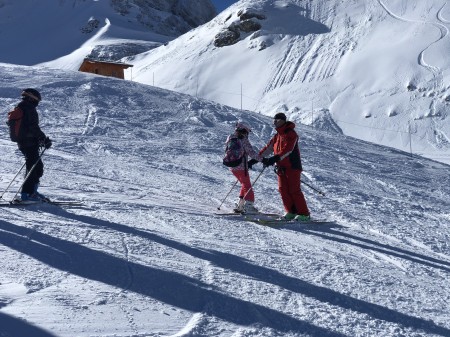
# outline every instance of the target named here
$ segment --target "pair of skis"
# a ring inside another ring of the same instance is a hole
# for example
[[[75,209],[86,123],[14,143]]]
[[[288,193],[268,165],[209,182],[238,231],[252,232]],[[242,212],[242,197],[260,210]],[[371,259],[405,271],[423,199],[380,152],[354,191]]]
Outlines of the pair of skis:
[[[270,226],[281,226],[289,224],[309,225],[329,223],[326,219],[320,219],[312,218],[306,221],[291,220],[283,219],[279,214],[259,212],[260,213],[214,213],[217,215],[236,218],[245,221],[253,222],[261,225]]]
[[[71,207],[80,207],[84,205],[84,203],[80,201],[57,201],[45,200],[34,202],[22,202],[18,200],[13,200],[13,201],[5,203],[0,203],[0,207],[18,207],[29,206],[46,204],[50,205]]]

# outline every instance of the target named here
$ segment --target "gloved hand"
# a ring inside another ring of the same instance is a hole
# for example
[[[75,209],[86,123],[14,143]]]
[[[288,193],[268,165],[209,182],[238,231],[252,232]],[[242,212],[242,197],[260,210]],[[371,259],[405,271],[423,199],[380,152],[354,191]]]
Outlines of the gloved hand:
[[[248,168],[251,169],[252,169],[252,166],[257,163],[258,163],[258,160],[254,159],[250,159],[252,160],[248,161]]]
[[[280,156],[278,155],[274,155],[274,156],[267,158],[263,158],[262,162],[264,166],[265,167],[269,166],[273,166],[274,164],[280,160]]]
[[[49,149],[52,145],[52,142],[50,138],[48,137],[44,137],[46,138],[40,139],[39,144],[40,147],[45,147],[45,149]]]

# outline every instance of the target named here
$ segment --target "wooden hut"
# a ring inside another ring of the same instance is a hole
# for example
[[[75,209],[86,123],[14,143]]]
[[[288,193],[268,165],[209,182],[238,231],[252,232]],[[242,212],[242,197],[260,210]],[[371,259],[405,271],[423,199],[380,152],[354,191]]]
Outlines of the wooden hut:
[[[78,71],[92,73],[100,75],[114,77],[124,79],[124,69],[126,69],[133,66],[133,65],[117,62],[105,61],[101,61],[89,59],[85,58]]]

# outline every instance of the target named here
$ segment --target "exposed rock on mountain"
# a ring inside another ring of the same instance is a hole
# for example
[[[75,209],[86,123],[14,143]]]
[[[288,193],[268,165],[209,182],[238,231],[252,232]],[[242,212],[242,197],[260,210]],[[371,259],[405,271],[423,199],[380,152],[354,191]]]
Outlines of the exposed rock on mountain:
[[[256,13],[250,10],[246,9],[247,10],[241,10],[237,13],[238,21],[233,22],[225,29],[217,34],[214,39],[214,45],[217,47],[222,47],[232,45],[239,41],[241,35],[240,32],[249,33],[257,31],[261,29],[262,27],[261,23],[256,20],[265,20],[266,18],[265,14]]]
[[[121,15],[134,18],[143,25],[147,27],[154,32],[164,35],[177,36],[211,20],[216,15],[216,11],[210,0],[116,0],[111,0],[111,6]]]
[[[78,50],[78,58],[80,62],[94,49],[98,50],[107,49],[103,54],[110,54],[113,60],[129,55],[130,49],[128,43],[138,46],[137,50],[142,51],[138,45],[145,47],[154,47],[167,42],[214,18],[217,12],[210,0],[110,0],[106,1],[80,0],[66,0],[40,1],[38,6],[36,0],[0,0],[0,44],[2,48],[0,55],[0,62],[25,65],[35,65],[58,60]],[[72,58],[70,64],[64,63],[64,69],[78,69]],[[62,67],[62,60],[50,66]],[[122,52],[119,47],[127,45],[127,52]],[[115,48],[109,48],[113,43]]]

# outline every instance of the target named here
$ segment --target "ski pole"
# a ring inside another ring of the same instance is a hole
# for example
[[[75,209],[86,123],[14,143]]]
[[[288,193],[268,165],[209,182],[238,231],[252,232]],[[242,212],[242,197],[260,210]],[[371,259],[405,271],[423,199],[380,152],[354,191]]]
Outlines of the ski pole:
[[[253,189],[253,187],[256,183],[266,168],[266,166],[264,166],[262,171],[261,171],[257,177],[253,182],[251,185],[250,189],[247,191],[243,198],[245,201],[245,198],[249,192]]]
[[[7,192],[12,184],[23,169],[25,167],[26,163],[24,163],[17,173],[6,188],[2,193],[0,197],[0,199],[3,199],[3,195]]]
[[[234,184],[229,191],[225,197],[221,202],[218,208],[217,208],[219,211],[222,205],[229,195],[234,188],[237,184],[238,181],[236,180]]]
[[[23,186],[31,174],[38,163],[41,159],[43,155],[46,150],[46,148],[44,148],[40,154],[38,158],[25,177],[24,181],[19,188],[15,194],[12,200],[13,201],[14,201],[17,195],[21,190]]]
[[[301,183],[302,183],[311,189],[315,191],[320,194],[320,195],[325,196],[325,193],[319,190],[307,183],[302,180],[301,179]]]

